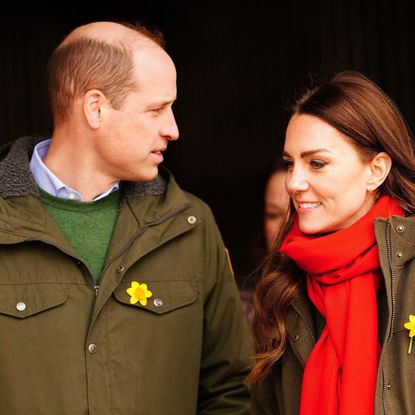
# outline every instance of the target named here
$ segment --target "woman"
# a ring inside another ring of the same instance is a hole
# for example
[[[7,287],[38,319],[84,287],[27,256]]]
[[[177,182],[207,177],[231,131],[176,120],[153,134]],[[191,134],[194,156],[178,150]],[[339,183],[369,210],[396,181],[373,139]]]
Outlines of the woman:
[[[306,415],[345,414],[415,414],[415,354],[408,348],[415,330],[408,331],[415,323],[405,324],[415,311],[415,150],[411,135],[398,109],[382,90],[360,73],[346,70],[305,94],[295,103],[287,129],[283,157],[287,170],[286,187],[291,199],[290,219],[279,237],[278,247],[269,258],[265,273],[258,285],[255,300],[254,332],[258,359],[248,379],[254,383],[254,414],[297,414]]]

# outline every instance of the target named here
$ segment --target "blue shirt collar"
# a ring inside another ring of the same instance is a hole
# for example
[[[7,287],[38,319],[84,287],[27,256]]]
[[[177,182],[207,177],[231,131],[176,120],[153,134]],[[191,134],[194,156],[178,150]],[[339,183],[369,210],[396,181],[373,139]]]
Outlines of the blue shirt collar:
[[[43,162],[43,160],[49,148],[52,139],[47,139],[37,144],[34,149],[30,164],[30,170],[37,185],[46,192],[58,198],[68,199],[82,201],[80,193],[66,185],[55,175],[48,168]],[[105,197],[114,191],[119,190],[119,183],[116,183],[105,192],[100,194],[93,199],[95,201]]]

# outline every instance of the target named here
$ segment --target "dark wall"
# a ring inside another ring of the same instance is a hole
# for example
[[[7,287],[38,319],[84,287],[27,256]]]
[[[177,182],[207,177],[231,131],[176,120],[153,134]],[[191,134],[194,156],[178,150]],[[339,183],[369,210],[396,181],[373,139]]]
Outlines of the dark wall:
[[[345,68],[360,70],[375,81],[397,102],[412,128],[415,122],[415,61],[413,48],[415,3],[411,0],[392,1],[388,0],[335,1],[323,0],[286,1],[258,1],[242,7],[239,2],[195,2],[190,7],[187,3],[151,0],[120,2],[115,6],[88,3],[88,7],[59,10],[56,5],[41,2],[31,9],[19,10],[18,5],[3,14],[0,32],[0,48],[3,58],[0,67],[1,97],[0,141],[4,142],[24,134],[52,131],[45,91],[45,64],[50,53],[67,31],[80,24],[101,19],[139,19],[164,31],[169,52],[176,63],[178,71],[178,99],[175,111],[182,139],[169,147],[166,163],[184,188],[197,194],[211,205],[226,243],[230,249],[237,275],[246,275],[252,270],[254,246],[261,227],[263,185],[271,164],[279,155],[284,133],[284,103],[294,87],[303,84],[310,74],[326,75]]]

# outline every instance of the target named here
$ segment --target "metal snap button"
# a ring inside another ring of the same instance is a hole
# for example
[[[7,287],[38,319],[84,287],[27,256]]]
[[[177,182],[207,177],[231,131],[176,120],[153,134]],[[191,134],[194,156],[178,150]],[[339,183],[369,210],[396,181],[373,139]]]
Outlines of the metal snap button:
[[[297,342],[299,340],[299,336],[300,335],[296,334],[293,339],[294,342]]]
[[[163,301],[159,298],[155,298],[153,301],[154,306],[157,307],[162,307],[163,305]]]
[[[16,305],[16,309],[19,311],[24,311],[26,308],[26,304],[23,302],[18,302]]]
[[[400,224],[396,227],[397,232],[401,233],[404,232],[405,228],[404,225]]]
[[[189,216],[187,219],[188,223],[191,224],[195,224],[197,220],[195,216]]]
[[[398,251],[396,254],[396,257],[399,259],[401,259],[403,256],[402,252]]]
[[[119,267],[118,265],[117,272],[120,273],[124,272],[125,268],[123,265],[120,265]]]
[[[90,344],[88,347],[88,349],[89,353],[94,354],[95,352],[96,354],[97,348],[95,344]]]

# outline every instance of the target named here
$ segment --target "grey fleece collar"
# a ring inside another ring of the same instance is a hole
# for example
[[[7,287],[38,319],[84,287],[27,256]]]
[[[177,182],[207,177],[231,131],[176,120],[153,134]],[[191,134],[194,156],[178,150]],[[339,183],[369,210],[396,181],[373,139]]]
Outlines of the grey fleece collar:
[[[36,144],[45,138],[32,137],[28,136],[17,139],[12,145],[8,153],[0,162],[0,197],[5,198],[24,196],[33,196],[40,197],[38,187],[34,180],[30,171],[29,164],[31,155]],[[130,198],[148,195],[160,195],[166,192],[167,185],[166,180],[159,174],[154,180],[147,182],[123,182],[122,189],[121,203]]]

